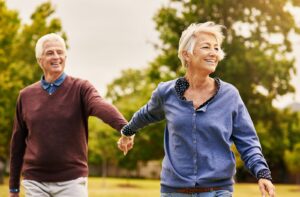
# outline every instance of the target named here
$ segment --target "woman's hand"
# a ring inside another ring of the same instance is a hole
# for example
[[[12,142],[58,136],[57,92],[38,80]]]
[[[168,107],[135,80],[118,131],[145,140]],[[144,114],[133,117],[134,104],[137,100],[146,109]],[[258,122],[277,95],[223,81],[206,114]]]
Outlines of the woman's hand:
[[[261,178],[258,182],[260,191],[261,191],[262,197],[266,197],[267,195],[267,194],[271,197],[275,197],[275,187],[270,180]]]
[[[123,151],[124,155],[126,155],[128,151],[132,149],[134,144],[134,135],[132,136],[128,136],[122,135],[119,139],[117,143],[118,144],[118,148],[122,151]]]

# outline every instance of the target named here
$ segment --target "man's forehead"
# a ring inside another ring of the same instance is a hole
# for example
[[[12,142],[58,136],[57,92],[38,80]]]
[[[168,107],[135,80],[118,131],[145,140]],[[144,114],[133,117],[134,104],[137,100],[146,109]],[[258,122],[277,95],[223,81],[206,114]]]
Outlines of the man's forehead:
[[[64,50],[63,44],[58,41],[48,41],[44,43],[44,51],[48,51],[59,50]]]

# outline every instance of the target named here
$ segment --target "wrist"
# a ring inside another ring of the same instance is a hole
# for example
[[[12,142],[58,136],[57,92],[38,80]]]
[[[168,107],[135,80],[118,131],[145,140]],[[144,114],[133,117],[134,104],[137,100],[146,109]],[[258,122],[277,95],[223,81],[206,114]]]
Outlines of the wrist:
[[[264,170],[260,170],[257,175],[257,179],[259,180],[260,179],[266,179],[272,181],[271,171],[268,169],[262,169]]]
[[[126,125],[127,126],[124,126],[121,130],[121,134],[122,136],[131,137],[135,135],[135,131],[134,131]]]
[[[19,193],[20,191],[20,189],[18,188],[11,188],[9,189],[10,193]]]

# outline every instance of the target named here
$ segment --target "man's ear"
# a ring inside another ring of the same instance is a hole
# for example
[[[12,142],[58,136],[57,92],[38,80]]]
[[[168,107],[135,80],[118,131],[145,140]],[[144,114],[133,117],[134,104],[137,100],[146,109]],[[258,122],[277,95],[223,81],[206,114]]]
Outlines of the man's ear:
[[[41,63],[41,58],[37,58],[37,62],[42,69],[43,69],[42,62]]]

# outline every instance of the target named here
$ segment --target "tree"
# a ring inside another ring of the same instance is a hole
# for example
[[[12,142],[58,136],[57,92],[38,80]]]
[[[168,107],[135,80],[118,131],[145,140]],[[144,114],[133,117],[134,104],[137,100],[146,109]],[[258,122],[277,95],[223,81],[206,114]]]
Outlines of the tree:
[[[260,136],[265,155],[270,164],[271,169],[285,169],[283,156],[285,150],[289,144],[289,139],[284,126],[281,121],[286,114],[275,108],[272,104],[273,100],[279,96],[294,92],[294,88],[291,84],[291,73],[295,74],[296,70],[294,66],[295,61],[291,54],[292,50],[291,41],[289,35],[293,33],[299,34],[300,30],[296,25],[294,18],[289,11],[288,6],[300,6],[300,0],[278,0],[270,2],[269,0],[252,1],[226,0],[170,0],[168,4],[159,9],[154,18],[156,25],[156,29],[160,35],[160,44],[155,45],[160,54],[154,59],[146,70],[146,76],[138,80],[136,85],[145,84],[146,90],[153,89],[159,81],[164,81],[174,77],[184,75],[177,54],[178,42],[182,32],[189,24],[209,21],[213,21],[226,27],[225,34],[225,40],[223,44],[224,51],[227,53],[225,60],[219,63],[217,70],[214,75],[233,84],[238,88],[243,99],[249,111]],[[144,101],[149,99],[149,94],[136,95],[140,92],[133,92],[129,93],[120,91],[118,97],[119,99],[113,100],[116,104],[124,102],[122,97],[138,97]],[[117,78],[110,87],[109,91],[116,91],[115,87],[119,87]],[[126,71],[120,79],[128,77]],[[274,179],[281,180],[280,175]],[[123,86],[124,91],[129,86]],[[148,149],[147,152],[151,153],[152,149]],[[278,38],[275,43],[274,38]],[[153,141],[157,140],[152,138]]]
[[[6,6],[5,1],[0,0],[0,90],[1,94],[0,101],[0,154],[3,158],[5,162],[7,161],[9,152],[9,141],[11,134],[15,109],[15,106],[18,94],[21,89],[39,79],[42,73],[36,61],[34,49],[35,48],[35,44],[38,38],[47,33],[56,32],[60,34],[66,39],[66,36],[62,29],[61,23],[59,19],[51,17],[54,12],[55,11],[50,2],[44,3],[37,7],[35,11],[31,16],[31,22],[28,24],[22,24],[17,11],[13,10],[9,10]]]
[[[112,128],[106,124],[105,124],[97,118],[93,117],[92,117],[90,118],[89,119],[89,156],[88,161],[89,159],[89,164],[92,164],[97,165],[102,164],[102,176],[105,177],[107,176],[107,171],[108,165],[117,165],[118,160],[121,156],[120,151],[118,151],[116,144],[117,141],[119,136],[119,133],[117,132]]]
[[[296,183],[300,183],[300,143],[297,143],[292,151],[286,150],[284,157],[287,164],[288,168],[290,172],[295,174],[296,178]]]
[[[155,84],[151,83],[150,79],[148,76],[149,73],[147,69],[145,70],[137,70],[129,69],[122,72],[122,77],[114,80],[108,87],[107,97],[110,98],[117,108],[121,111],[125,118],[129,120],[137,109],[146,103],[150,96],[152,91],[155,87]],[[146,161],[156,159],[161,159],[163,155],[163,125],[161,122],[160,124],[152,125],[143,129],[143,135],[139,135],[135,140],[134,149],[125,157],[121,157],[119,160],[119,165],[127,169],[132,170],[137,168],[137,161]]]

